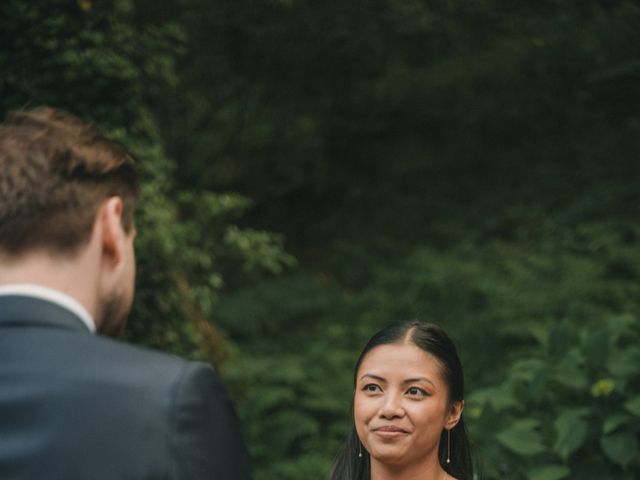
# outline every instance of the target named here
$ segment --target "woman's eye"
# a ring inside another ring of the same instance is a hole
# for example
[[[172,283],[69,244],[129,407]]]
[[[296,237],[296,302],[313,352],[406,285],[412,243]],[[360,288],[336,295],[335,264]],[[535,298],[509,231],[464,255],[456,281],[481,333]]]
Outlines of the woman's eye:
[[[420,396],[418,397],[426,396],[426,391],[418,387],[410,387],[407,391],[407,393],[411,396]]]
[[[366,384],[363,388],[364,391],[367,392],[375,392],[380,390],[380,388],[378,385],[374,384]]]

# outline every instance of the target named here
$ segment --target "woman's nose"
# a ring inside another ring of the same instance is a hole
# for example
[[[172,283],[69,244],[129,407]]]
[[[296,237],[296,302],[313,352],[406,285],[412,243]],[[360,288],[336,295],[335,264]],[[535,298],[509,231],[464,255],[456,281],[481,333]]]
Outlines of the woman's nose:
[[[391,418],[400,417],[404,415],[404,410],[401,399],[398,395],[390,394],[386,395],[380,411],[380,415],[385,418]]]

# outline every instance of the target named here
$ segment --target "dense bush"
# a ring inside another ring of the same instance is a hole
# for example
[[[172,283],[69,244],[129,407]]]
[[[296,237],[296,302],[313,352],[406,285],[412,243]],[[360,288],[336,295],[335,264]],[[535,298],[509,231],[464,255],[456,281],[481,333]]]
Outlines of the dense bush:
[[[635,479],[640,475],[640,394],[640,330],[637,318],[631,316],[608,317],[602,321],[577,330],[566,322],[556,324],[547,329],[537,328],[528,332],[537,342],[535,347],[511,361],[506,378],[502,383],[475,391],[467,404],[474,437],[480,448],[480,456],[486,478],[545,480],[558,480],[566,478],[594,479]]]
[[[181,28],[169,23],[136,27],[133,1],[119,0],[113,2],[69,1],[30,2],[7,0],[0,6],[0,28],[3,40],[0,49],[0,112],[43,104],[63,109],[99,124],[108,136],[122,143],[138,157],[142,180],[142,193],[136,218],[139,235],[136,247],[139,271],[136,297],[128,331],[129,340],[190,357],[200,358],[220,364],[227,349],[224,335],[211,322],[216,294],[224,284],[222,272],[226,265],[232,265],[247,275],[278,271],[294,260],[282,251],[282,239],[270,233],[238,226],[236,221],[250,204],[248,199],[235,194],[181,188],[174,180],[180,163],[166,156],[149,103],[158,100],[159,93],[176,86],[175,59],[181,47]]]

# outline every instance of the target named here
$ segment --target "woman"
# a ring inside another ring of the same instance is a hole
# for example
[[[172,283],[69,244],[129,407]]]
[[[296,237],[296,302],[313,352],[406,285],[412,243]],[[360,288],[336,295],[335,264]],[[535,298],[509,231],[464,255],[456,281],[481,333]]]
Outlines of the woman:
[[[473,475],[469,444],[462,416],[464,405],[462,367],[452,342],[442,329],[432,324],[411,321],[392,325],[376,333],[368,342],[356,363],[354,383],[354,426],[337,458],[330,480],[442,480],[446,479],[471,480]]]

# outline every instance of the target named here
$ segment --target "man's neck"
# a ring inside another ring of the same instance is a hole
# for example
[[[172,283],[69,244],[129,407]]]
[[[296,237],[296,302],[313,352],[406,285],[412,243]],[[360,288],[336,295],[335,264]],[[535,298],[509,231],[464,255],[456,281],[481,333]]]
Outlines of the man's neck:
[[[77,302],[87,311],[91,318],[96,318],[96,297],[97,285],[91,274],[91,267],[80,259],[69,259],[52,257],[44,253],[35,253],[15,259],[0,258],[0,286],[5,285],[27,284],[39,286],[54,290],[70,297]]]

